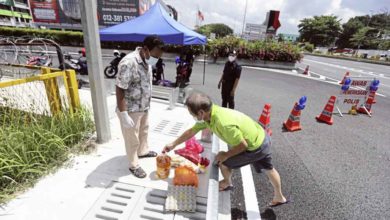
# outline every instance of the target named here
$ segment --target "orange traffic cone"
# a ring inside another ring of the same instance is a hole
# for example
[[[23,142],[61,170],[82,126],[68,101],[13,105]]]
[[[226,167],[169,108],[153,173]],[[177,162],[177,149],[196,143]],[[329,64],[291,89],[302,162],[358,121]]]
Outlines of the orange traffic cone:
[[[308,64],[303,73],[305,75],[309,75],[309,66]]]
[[[301,110],[299,110],[297,109],[298,103],[295,103],[294,107],[291,112],[289,117],[288,120],[283,123],[284,128],[285,128],[289,131],[294,131],[301,130],[300,121]]]
[[[364,105],[368,112],[369,113],[371,114],[371,110],[372,104],[374,104],[373,102],[375,98],[375,93],[377,92],[371,91],[367,100],[366,99],[366,103]],[[360,107],[358,110],[359,113],[362,113],[367,114],[367,113],[363,107]]]
[[[270,127],[270,112],[271,106],[270,104],[266,104],[264,107],[264,108],[261,115],[260,116],[258,121],[259,123],[265,130],[269,135],[270,136],[272,135],[272,131]]]
[[[320,115],[316,116],[317,121],[324,122],[330,125],[334,124],[333,123],[332,114],[333,114],[334,106],[336,99],[336,97],[335,96],[331,96],[329,100],[324,109]]]
[[[342,81],[339,82],[340,85],[343,85],[346,79],[346,78],[351,74],[347,71],[345,75],[342,80]]]

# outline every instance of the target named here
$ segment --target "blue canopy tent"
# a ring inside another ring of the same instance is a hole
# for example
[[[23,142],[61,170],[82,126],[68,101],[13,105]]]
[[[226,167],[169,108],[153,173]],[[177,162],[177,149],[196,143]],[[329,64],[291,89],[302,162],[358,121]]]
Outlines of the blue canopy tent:
[[[146,36],[155,34],[162,38],[163,42],[168,44],[191,45],[204,45],[207,41],[206,37],[189,29],[169,16],[167,12],[159,2],[157,1],[146,13],[132,20],[100,30],[100,37],[101,41],[127,41],[142,42]]]

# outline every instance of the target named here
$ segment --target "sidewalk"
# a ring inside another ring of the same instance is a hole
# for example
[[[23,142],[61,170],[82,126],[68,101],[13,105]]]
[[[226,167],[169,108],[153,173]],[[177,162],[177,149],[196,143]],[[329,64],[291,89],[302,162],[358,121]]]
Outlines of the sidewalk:
[[[88,155],[75,156],[66,166],[55,173],[45,177],[37,183],[35,187],[20,195],[5,206],[0,208],[0,215],[2,220],[36,219],[43,220],[65,219],[63,220],[92,219],[170,219],[205,218],[207,207],[209,177],[210,171],[199,175],[199,187],[197,195],[198,208],[200,211],[192,215],[163,214],[164,197],[168,186],[168,182],[173,180],[173,171],[168,180],[158,180],[155,176],[156,165],[155,158],[142,159],[140,163],[148,175],[144,180],[133,177],[128,170],[128,164],[119,122],[115,114],[116,99],[114,94],[107,98],[112,138],[108,143],[97,145],[96,151]],[[165,144],[173,140],[185,130],[193,125],[193,120],[184,107],[179,106],[169,111],[167,102],[153,99],[149,116],[150,126],[149,131],[149,144],[151,149],[160,153]],[[220,212],[220,219],[230,219],[230,192],[219,193],[219,200],[226,202],[228,198],[229,204],[219,208]],[[86,90],[80,90],[80,97],[84,105],[91,106],[90,92]],[[114,204],[106,204],[115,193],[122,197]],[[204,154],[210,154],[211,144],[202,143],[205,148]],[[113,209],[115,204],[124,206],[122,210]],[[103,218],[103,216],[111,214],[111,218]]]

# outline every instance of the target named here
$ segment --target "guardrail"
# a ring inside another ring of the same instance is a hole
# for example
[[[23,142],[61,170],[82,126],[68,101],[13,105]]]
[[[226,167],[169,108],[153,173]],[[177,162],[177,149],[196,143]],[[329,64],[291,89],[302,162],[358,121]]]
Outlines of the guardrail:
[[[178,88],[167,87],[159,86],[153,86],[152,91],[152,97],[169,101],[169,109],[174,109],[177,102],[178,96],[179,91]]]
[[[76,74],[74,70],[68,70],[62,71],[58,69],[53,69],[45,67],[39,67],[22,65],[8,64],[0,64],[0,65],[17,68],[24,68],[37,70],[38,68],[41,72],[41,74],[29,77],[18,79],[9,79],[9,80],[0,82],[0,89],[5,89],[11,87],[18,86],[29,83],[43,81],[46,92],[47,99],[50,107],[51,114],[54,115],[64,110],[62,109],[61,98],[58,84],[56,79],[59,77],[63,77],[63,82],[68,103],[69,110],[73,112],[80,107],[80,101],[78,89],[78,85],[76,77]]]

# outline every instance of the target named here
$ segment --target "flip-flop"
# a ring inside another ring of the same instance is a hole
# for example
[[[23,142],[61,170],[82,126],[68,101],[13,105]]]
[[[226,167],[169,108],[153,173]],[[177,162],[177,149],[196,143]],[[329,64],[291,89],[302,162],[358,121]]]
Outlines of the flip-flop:
[[[272,207],[271,208],[279,206],[290,203],[291,201],[288,199],[287,198],[285,202],[278,202],[274,203],[272,202],[268,204],[268,207]]]
[[[221,190],[219,190],[220,192],[233,190],[234,189],[233,185],[230,185]]]
[[[157,155],[157,153],[153,151],[149,151],[147,154],[140,156],[137,157],[141,158],[156,157]]]

